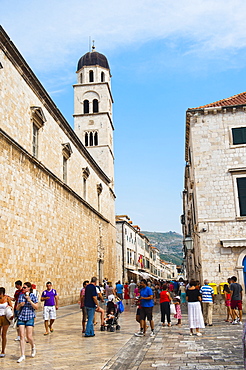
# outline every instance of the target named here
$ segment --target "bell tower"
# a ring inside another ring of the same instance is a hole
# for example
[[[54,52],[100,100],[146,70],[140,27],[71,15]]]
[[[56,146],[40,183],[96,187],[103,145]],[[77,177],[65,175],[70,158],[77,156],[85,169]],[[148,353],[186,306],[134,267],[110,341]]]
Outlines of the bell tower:
[[[114,129],[112,117],[112,108],[113,100],[111,92],[111,77],[109,65],[106,57],[96,51],[93,45],[92,50],[81,57],[78,63],[77,74],[77,82],[74,86],[74,128],[75,132],[97,163],[110,179],[112,183],[112,189],[114,185],[114,164],[113,141],[113,133]]]

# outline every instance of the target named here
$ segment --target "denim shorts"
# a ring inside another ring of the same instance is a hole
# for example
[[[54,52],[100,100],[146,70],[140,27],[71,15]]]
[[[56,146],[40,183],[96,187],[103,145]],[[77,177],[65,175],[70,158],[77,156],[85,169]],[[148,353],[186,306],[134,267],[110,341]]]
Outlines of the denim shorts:
[[[17,326],[23,325],[26,326],[34,326],[34,318],[28,320],[27,321],[23,321],[18,319],[17,324]]]

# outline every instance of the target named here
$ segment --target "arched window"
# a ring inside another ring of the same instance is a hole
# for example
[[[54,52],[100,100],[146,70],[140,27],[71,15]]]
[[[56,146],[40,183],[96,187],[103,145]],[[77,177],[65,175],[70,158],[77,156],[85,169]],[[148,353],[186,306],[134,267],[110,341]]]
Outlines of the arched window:
[[[94,133],[90,132],[90,137],[89,135],[90,142],[90,146],[93,146],[93,134]]]
[[[93,113],[97,113],[98,111],[98,101],[99,100],[95,99],[93,101]]]
[[[83,74],[81,72],[80,77],[80,82],[82,85],[83,81]]]
[[[94,82],[94,73],[91,69],[91,71],[89,71],[89,82]]]
[[[101,82],[105,82],[105,76],[104,72],[101,72]]]
[[[84,114],[89,113],[89,101],[88,100],[84,100]]]
[[[94,137],[94,145],[97,146],[98,144],[98,134],[99,133],[95,132]]]
[[[86,131],[85,136],[85,146],[88,146],[88,134]]]

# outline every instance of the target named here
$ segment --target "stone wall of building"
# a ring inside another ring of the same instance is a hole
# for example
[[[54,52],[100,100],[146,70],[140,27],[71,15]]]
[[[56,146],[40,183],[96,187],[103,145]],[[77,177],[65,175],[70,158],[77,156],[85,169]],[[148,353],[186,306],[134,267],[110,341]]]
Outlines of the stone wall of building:
[[[92,276],[98,276],[98,252],[100,248],[104,258],[104,269],[103,273],[111,279],[115,280],[115,251],[112,247],[115,243],[115,230],[114,226],[98,214],[75,193],[64,184],[43,166],[13,143],[1,133],[0,138],[0,165],[1,175],[0,210],[1,214],[0,223],[1,227],[0,242],[1,255],[0,270],[5,273],[1,275],[0,284],[5,287],[8,294],[13,293],[14,281],[18,279],[35,283],[40,291],[45,287],[45,282],[51,279],[60,296],[61,305],[77,302],[83,280],[88,279]]]
[[[187,122],[189,123],[187,131],[188,135],[187,163],[185,177],[184,208],[186,223],[184,227],[185,235],[191,235],[194,243],[194,252],[187,251],[187,264],[189,268],[191,277],[200,278],[201,284],[205,278],[214,283],[219,284],[227,281],[228,276],[236,275],[245,292],[245,285],[243,269],[243,259],[246,255],[246,238],[245,225],[246,217],[240,215],[236,181],[237,176],[246,176],[246,145],[233,145],[232,136],[232,128],[246,127],[246,111],[244,107],[226,108],[216,107],[187,113]],[[224,240],[237,241],[229,247]],[[222,302],[218,295],[217,300],[220,306]],[[246,299],[244,294],[245,304]]]

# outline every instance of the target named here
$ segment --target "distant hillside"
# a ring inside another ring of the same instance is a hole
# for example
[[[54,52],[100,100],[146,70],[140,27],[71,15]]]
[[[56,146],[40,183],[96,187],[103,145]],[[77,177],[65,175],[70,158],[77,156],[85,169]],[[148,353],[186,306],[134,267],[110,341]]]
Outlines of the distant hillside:
[[[183,254],[182,249],[183,243],[183,239],[182,235],[172,231],[164,233],[158,232],[140,231],[148,237],[152,245],[156,247],[160,250],[160,257],[164,260],[168,262],[171,262],[177,265],[181,265],[183,260]]]

